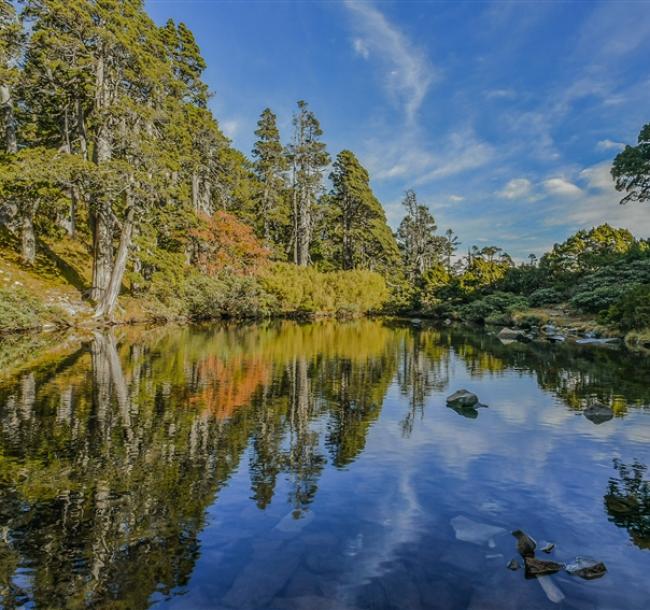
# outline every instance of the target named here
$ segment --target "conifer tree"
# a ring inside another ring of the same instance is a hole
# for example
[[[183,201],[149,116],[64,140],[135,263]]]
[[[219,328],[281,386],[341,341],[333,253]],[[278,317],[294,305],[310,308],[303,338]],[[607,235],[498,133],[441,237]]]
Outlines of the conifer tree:
[[[397,234],[398,243],[402,251],[406,273],[411,281],[420,280],[428,269],[435,263],[439,261],[444,251],[445,238],[435,235],[437,228],[434,218],[427,207],[418,203],[414,190],[408,190],[402,202],[407,212],[398,229]]]
[[[263,238],[267,247],[271,246],[272,236],[272,227],[275,215],[283,200],[285,185],[284,173],[287,168],[287,161],[280,139],[276,115],[267,107],[261,114],[255,134],[258,138],[253,148],[254,166],[255,174],[261,185],[260,192],[256,198],[257,204],[256,208],[261,220]]]
[[[292,174],[292,203],[293,229],[292,242],[294,263],[305,267],[310,261],[310,247],[313,235],[316,198],[322,189],[323,173],[330,160],[324,143],[319,140],[323,133],[318,120],[305,101],[300,100],[298,104],[298,109],[293,118],[294,133],[292,142],[288,148],[288,155],[291,162]]]
[[[351,151],[345,150],[338,154],[330,176],[333,186],[329,200],[334,211],[331,220],[334,226],[331,235],[338,264],[343,269],[364,268],[385,271],[396,266],[399,260],[399,251],[393,235],[386,223],[385,214],[381,205],[371,190],[368,173]]]
[[[19,77],[17,62],[21,52],[22,43],[24,38],[22,26],[12,3],[8,0],[0,0],[0,126],[2,130],[2,147],[7,153],[14,154],[18,149],[15,101],[14,96]]]

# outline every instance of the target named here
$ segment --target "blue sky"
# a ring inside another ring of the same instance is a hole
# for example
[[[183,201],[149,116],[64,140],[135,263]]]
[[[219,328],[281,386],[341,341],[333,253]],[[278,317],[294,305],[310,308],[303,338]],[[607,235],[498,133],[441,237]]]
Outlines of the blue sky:
[[[650,236],[650,206],[618,206],[619,195],[612,188],[608,167],[623,143],[633,143],[642,125],[650,121],[650,2],[369,2],[333,1],[271,2],[199,0],[147,0],[148,11],[159,24],[170,17],[192,28],[208,63],[205,77],[214,95],[211,106],[224,131],[240,149],[249,154],[260,110],[269,105],[278,115],[284,141],[289,141],[291,114],[298,99],[307,99],[321,122],[331,155],[346,147],[354,151],[371,173],[372,185],[394,228],[402,217],[400,200],[406,188],[415,189],[421,202],[429,205],[442,231],[451,226],[459,235],[463,246],[497,244],[522,259],[530,252],[540,253],[577,229],[605,222],[627,227],[640,237]]]

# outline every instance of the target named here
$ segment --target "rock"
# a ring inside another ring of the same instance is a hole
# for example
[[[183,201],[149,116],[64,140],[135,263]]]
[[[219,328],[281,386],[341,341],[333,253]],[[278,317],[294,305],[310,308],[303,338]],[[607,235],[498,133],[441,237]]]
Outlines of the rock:
[[[560,603],[565,599],[565,595],[563,593],[552,580],[550,576],[543,575],[536,578],[550,602],[555,603]]]
[[[526,556],[524,559],[527,577],[533,577],[552,574],[557,572],[563,569],[565,565],[552,561],[536,559],[532,556]]]
[[[609,406],[597,403],[587,407],[587,408],[583,410],[583,415],[593,423],[598,425],[603,423],[612,419],[614,415],[613,411]]]
[[[453,517],[450,522],[454,530],[457,539],[463,541],[481,545],[487,543],[490,548],[494,548],[495,544],[493,538],[498,535],[506,531],[504,528],[476,522],[464,516]]]
[[[543,552],[548,554],[552,552],[552,551],[555,547],[555,544],[553,543],[545,543],[541,548],[541,549]]]
[[[508,562],[506,567],[511,570],[515,571],[520,569],[520,565],[517,559],[513,558]]]
[[[455,412],[463,417],[470,419],[476,419],[479,413],[475,407],[465,407],[448,404],[447,407],[455,411]],[[483,406],[478,404],[475,406]]]
[[[519,329],[515,329],[504,327],[498,332],[497,336],[503,343],[507,343],[515,341],[526,343],[530,342],[532,339],[523,331]]]
[[[477,396],[465,389],[462,389],[449,396],[446,400],[448,406],[461,407],[475,407],[479,401]]]
[[[548,324],[547,325],[543,325],[541,328],[541,332],[546,335],[556,335],[557,333],[557,329],[554,325]]]
[[[619,338],[615,337],[608,338],[584,338],[576,340],[576,344],[583,345],[600,345],[615,344],[619,342]]]
[[[555,343],[560,343],[565,341],[567,339],[562,335],[549,335],[545,338],[550,342]]]
[[[522,557],[534,556],[534,553],[537,545],[535,540],[529,536],[523,531],[518,529],[512,532],[512,534],[517,540],[517,549]]]
[[[603,576],[606,573],[607,569],[604,563],[588,557],[578,557],[573,561],[565,566],[566,571],[570,574],[576,576],[589,580],[599,578]]]

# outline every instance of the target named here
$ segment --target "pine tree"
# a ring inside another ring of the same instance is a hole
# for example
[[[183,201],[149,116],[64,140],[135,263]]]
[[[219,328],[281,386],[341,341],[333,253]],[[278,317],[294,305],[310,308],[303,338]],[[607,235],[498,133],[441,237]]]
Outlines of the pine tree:
[[[271,246],[272,236],[272,230],[276,214],[284,199],[284,192],[286,187],[284,173],[287,168],[287,161],[280,139],[276,115],[267,107],[261,114],[255,134],[258,138],[254,146],[252,153],[255,160],[254,165],[255,174],[261,185],[260,192],[256,198],[257,202],[257,211],[261,220],[263,238],[267,247]]]
[[[14,93],[19,77],[17,62],[21,53],[21,49],[24,38],[22,26],[12,3],[8,0],[0,0],[0,124],[3,134],[3,149],[10,154],[15,154],[18,149],[16,115]]]
[[[351,151],[345,150],[338,154],[330,177],[333,187],[329,200],[334,212],[331,219],[333,226],[330,237],[334,243],[335,256],[341,269],[365,268],[386,271],[396,266],[399,260],[399,251],[392,233],[386,223],[385,214],[381,205],[371,190],[368,173]]]
[[[293,230],[292,241],[294,262],[302,267],[310,262],[310,249],[314,227],[314,209],[317,197],[322,188],[323,173],[330,160],[325,144],[319,140],[323,133],[318,120],[308,106],[307,102],[300,100],[298,104],[298,109],[293,118],[294,133],[292,142],[288,148],[288,155],[291,162],[292,174],[292,200]]]
[[[435,221],[427,207],[418,203],[415,191],[408,190],[402,203],[408,212],[398,228],[397,235],[398,243],[402,251],[406,273],[411,281],[421,280],[428,268],[440,260],[445,248],[445,238],[435,235],[437,228]]]

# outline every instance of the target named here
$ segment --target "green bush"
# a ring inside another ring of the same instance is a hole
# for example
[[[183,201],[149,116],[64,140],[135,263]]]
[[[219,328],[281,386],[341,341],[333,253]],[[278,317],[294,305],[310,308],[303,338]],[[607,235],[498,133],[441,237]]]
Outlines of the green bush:
[[[650,328],[650,284],[646,284],[635,287],[629,290],[619,298],[617,302],[610,306],[605,317],[607,321],[616,323],[624,330],[638,330]]]
[[[39,327],[48,322],[53,322],[62,319],[62,313],[44,305],[37,299],[20,287],[9,289],[0,287],[0,332],[4,332],[35,328]]]
[[[462,318],[469,321],[482,323],[484,322],[496,324],[506,324],[510,323],[514,312],[523,310],[528,307],[528,303],[527,298],[510,293],[496,292],[469,303],[461,307],[460,312]]]
[[[626,293],[640,285],[650,284],[650,257],[636,260],[625,260],[587,275],[576,285],[571,302],[572,306],[584,312],[595,313],[606,311],[612,306],[619,302]]]
[[[545,305],[559,303],[564,299],[562,292],[554,288],[540,288],[529,295],[528,300],[531,307],[540,307]]]
[[[381,309],[388,299],[389,293],[383,277],[371,271],[361,270],[322,272],[312,268],[277,262],[260,276],[260,281],[264,290],[274,298],[278,313],[323,313],[327,314],[340,313],[358,314]]]

